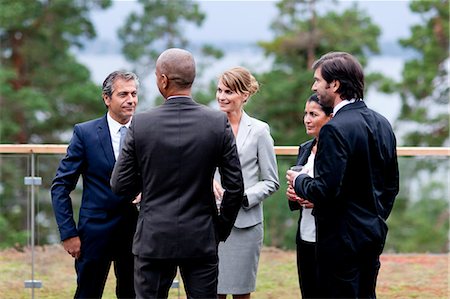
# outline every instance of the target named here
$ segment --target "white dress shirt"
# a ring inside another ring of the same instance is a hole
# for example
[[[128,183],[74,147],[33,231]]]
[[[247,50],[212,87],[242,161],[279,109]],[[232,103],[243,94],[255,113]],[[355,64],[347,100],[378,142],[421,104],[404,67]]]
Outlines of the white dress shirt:
[[[300,238],[305,241],[310,242],[316,242],[316,229],[314,216],[312,214],[312,208],[303,208],[300,224]],[[304,173],[309,175],[310,177],[314,177],[314,162],[315,154],[311,152],[310,156],[308,158],[307,163],[303,167],[300,173]]]
[[[122,126],[126,126],[128,128],[131,122],[131,120],[127,123],[123,125],[118,122],[111,117],[109,113],[107,113],[107,121],[110,133],[111,139],[112,144],[115,157],[116,161],[117,160],[119,155],[120,137],[120,131],[119,131]]]

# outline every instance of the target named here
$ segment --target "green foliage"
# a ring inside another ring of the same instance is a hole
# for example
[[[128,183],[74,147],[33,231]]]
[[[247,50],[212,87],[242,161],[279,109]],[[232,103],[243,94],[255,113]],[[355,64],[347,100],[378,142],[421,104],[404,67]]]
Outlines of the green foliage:
[[[0,143],[40,143],[67,142],[67,136],[74,123],[100,116],[105,111],[98,87],[91,81],[88,69],[79,64],[69,50],[72,46],[80,46],[83,39],[95,37],[95,31],[88,14],[94,8],[106,8],[112,4],[110,0],[73,1],[69,0],[47,1],[32,0],[24,1],[0,0],[0,108]],[[280,13],[271,26],[277,35],[272,41],[259,42],[265,53],[275,60],[271,71],[255,75],[261,85],[261,91],[252,97],[246,107],[249,114],[269,123],[276,145],[296,145],[309,139],[301,123],[305,102],[311,93],[312,75],[311,62],[328,51],[348,51],[355,55],[366,66],[368,54],[379,52],[377,40],[381,31],[357,5],[340,13],[332,11],[319,14],[315,7],[318,1],[285,0],[277,2]],[[448,53],[449,21],[448,0],[411,1],[411,9],[422,16],[423,23],[411,28],[411,36],[401,41],[402,46],[416,50],[417,56],[406,63],[403,74],[403,81],[398,85],[393,85],[391,80],[378,73],[366,74],[366,87],[373,86],[386,93],[400,90],[402,98],[401,121],[417,124],[405,137],[406,144],[439,146],[448,142],[449,124],[447,109],[439,109],[448,104]],[[447,252],[448,212],[448,187],[432,174],[448,173],[448,160],[432,159],[400,160],[401,178],[401,191],[388,222],[390,229],[385,250],[399,252]],[[188,25],[200,26],[205,18],[197,3],[190,1],[139,0],[143,10],[131,15],[119,32],[126,58],[134,63],[141,73],[151,72],[154,61],[161,51],[169,47],[190,47],[182,32]],[[29,175],[29,160],[22,157],[9,159],[2,157],[0,179],[0,243],[2,247],[26,245],[27,188],[23,186],[23,177]],[[277,157],[281,188],[264,202],[265,226],[265,244],[285,248],[295,248],[298,212],[289,210],[286,197],[285,170],[295,162],[295,157]],[[48,191],[59,158],[52,160],[41,160],[38,168],[44,181],[38,194],[40,199],[37,242],[43,244],[49,242],[48,235],[55,236],[55,229],[41,219],[53,219]],[[213,60],[222,57],[223,52],[205,44],[201,49],[204,54],[198,62],[199,72]],[[212,82],[195,99],[207,105],[214,97],[217,82]],[[80,188],[74,194],[74,202],[79,202]]]
[[[9,246],[20,247],[25,246],[27,239],[25,233],[27,229],[27,194],[25,186],[23,184],[24,177],[27,176],[27,159],[23,156],[7,156],[1,158],[0,187],[0,247],[4,248]]]
[[[91,81],[88,69],[77,62],[75,58],[70,52],[71,47],[81,45],[82,39],[95,37],[95,31],[88,14],[95,8],[105,8],[112,4],[110,0],[75,1],[69,0],[47,1],[29,0],[27,1],[0,1],[0,55],[1,59],[0,78],[0,143],[52,143],[67,142],[72,127],[76,123],[100,116],[105,110],[99,87]],[[26,232],[29,228],[27,217],[30,208],[28,188],[23,185],[23,178],[30,175],[29,162],[28,157],[9,157],[2,157],[0,178],[0,246],[23,246],[27,245]],[[37,242],[48,242],[48,219],[53,220],[51,207],[47,201],[38,213],[37,225],[38,231],[42,233],[36,236]],[[54,175],[56,164],[51,168],[42,166],[40,176],[48,182]],[[50,196],[46,188],[43,198]]]
[[[407,132],[404,137],[404,142],[410,146],[440,146],[449,140],[449,117],[447,109],[449,102],[448,67],[449,59],[449,0],[443,0],[427,1],[429,0],[412,1],[410,7],[412,11],[420,14],[424,24],[414,25],[411,29],[411,37],[400,40],[401,45],[406,48],[414,49],[417,53],[417,57],[406,62],[403,72],[403,80],[400,85],[402,102],[400,120],[396,126],[401,126],[406,123],[415,124],[414,129]]]
[[[206,105],[208,105],[213,101],[215,100],[215,96],[217,87],[217,81],[215,80],[211,80],[207,86],[206,85],[205,90],[196,90],[196,92],[194,92],[194,97],[196,102]]]
[[[29,0],[31,1],[2,1],[0,16],[0,38],[2,70],[0,72],[0,96],[2,124],[0,128],[1,143],[16,143],[61,142],[61,134],[71,128],[73,124],[99,115],[104,111],[99,92],[99,88],[91,81],[88,69],[77,62],[69,50],[71,46],[80,46],[80,38],[92,38],[96,35],[94,28],[88,17],[90,10],[95,7],[105,8],[110,5],[110,1],[73,1],[69,0],[49,1]]]
[[[257,78],[261,84],[261,91],[250,100],[245,109],[253,116],[269,123],[271,127],[271,132],[276,145],[296,145],[308,139],[303,126],[303,113],[306,100],[312,92],[304,86],[309,86],[313,75],[311,71],[305,70],[290,76],[281,70],[276,70],[257,76]]]
[[[0,216],[0,249],[2,249],[14,247],[18,248],[22,247],[26,244],[28,233],[26,230],[22,230],[18,231],[10,225],[10,221],[1,215]]]
[[[295,249],[296,245],[296,237],[299,215],[299,211],[290,211],[287,198],[285,193],[287,188],[286,179],[285,180],[286,171],[290,166],[294,165],[296,161],[296,157],[278,157],[277,161],[280,183],[280,189],[263,202],[264,208],[264,228],[265,232],[264,237],[264,245],[285,249]]]
[[[314,5],[317,1],[306,1],[284,0],[277,3],[280,10],[278,18],[273,22],[272,27],[278,35],[272,41],[259,43],[267,55],[273,56],[275,62],[272,70],[259,76],[262,86],[260,94],[247,105],[247,110],[256,117],[270,122],[276,145],[288,145],[297,144],[308,139],[303,129],[299,129],[298,124],[302,124],[302,117],[306,99],[310,97],[313,73],[310,67],[315,59],[330,51],[348,51],[357,57],[363,66],[367,63],[367,53],[379,53],[377,40],[380,34],[380,29],[374,24],[364,11],[359,10],[357,5],[344,11],[340,14],[332,11],[319,15]],[[376,74],[368,83],[377,82],[387,90],[386,79],[380,74]]]
[[[449,207],[448,202],[444,199],[433,199],[425,198],[415,202],[403,197],[398,197],[396,201],[392,214],[388,221],[390,229],[385,250],[388,252],[400,252],[404,253],[423,252],[444,253],[448,251],[447,243],[448,241],[449,217]]]
[[[205,18],[204,13],[200,11],[199,4],[188,0],[171,1],[157,0],[137,0],[142,6],[142,12],[133,12],[127,19],[125,24],[118,32],[119,37],[123,44],[122,50],[126,58],[135,64],[138,73],[148,73],[153,66],[154,62],[160,53],[167,48],[177,47],[185,49],[188,45],[188,41],[184,34],[185,27],[192,24],[198,26],[202,24]],[[206,45],[203,49],[205,54],[215,57],[220,57],[224,54],[219,50],[215,49],[211,46]]]
[[[411,27],[411,36],[400,41],[401,46],[416,50],[415,57],[406,62],[402,74],[403,78],[399,86],[402,103],[399,119],[396,123],[396,127],[401,128],[403,142],[409,146],[441,146],[449,142],[449,117],[448,112],[449,96],[448,73],[449,51],[449,0],[424,1],[411,1],[410,6],[412,11],[421,15],[422,22]],[[447,159],[428,158],[416,159],[415,163],[400,161],[401,173],[405,174],[402,180],[403,189],[398,197],[397,202],[389,221],[392,228],[389,235],[388,244],[390,250],[405,252],[419,251],[444,252],[448,250],[449,209],[448,194],[448,178],[449,164]]]
[[[392,213],[388,220],[389,232],[386,247],[386,251],[401,252],[432,252],[439,253],[448,251],[449,208],[448,193],[449,195],[448,174],[450,165],[447,157],[399,157],[400,179],[400,192],[396,199]]]
[[[199,9],[199,5],[190,1],[185,0],[175,1],[153,0],[140,0],[138,1],[142,6],[143,10],[139,13],[134,11],[128,18],[124,26],[119,31],[119,37],[123,43],[123,52],[127,59],[134,62],[139,62],[143,67],[148,68],[158,56],[160,52],[166,48],[177,47],[185,47],[188,43],[182,32],[185,25],[192,22],[198,26],[202,24],[205,16]]]
[[[331,51],[347,51],[355,55],[364,66],[367,62],[366,53],[379,53],[377,41],[380,31],[376,25],[372,23],[366,13],[358,9],[356,5],[340,14],[331,11],[323,15],[319,15],[314,7],[315,1],[303,1],[283,0],[276,5],[281,9],[278,18],[272,23],[272,27],[277,34],[273,41],[259,43],[267,55],[275,58],[272,70],[257,77],[261,84],[261,91],[249,103],[246,108],[251,115],[269,122],[276,145],[288,145],[297,144],[308,139],[304,130],[302,117],[306,99],[310,97],[313,73],[310,67],[313,61],[324,53]],[[386,78],[380,74],[367,74],[369,84],[376,83],[386,91],[392,91],[392,87]]]
[[[188,49],[191,46],[185,36],[184,32],[187,26],[201,26],[205,18],[205,14],[200,11],[199,4],[189,0],[168,1],[162,0],[138,0],[142,7],[141,11],[132,13],[127,19],[124,26],[119,29],[118,34],[119,38],[123,44],[122,51],[124,55],[133,65],[136,73],[141,77],[148,76],[154,69],[154,64],[160,53],[166,49],[175,47]],[[224,55],[222,51],[206,44],[201,46],[199,50],[202,54],[203,60],[197,63],[198,73],[201,73],[203,67],[208,66],[209,60],[221,58]],[[140,97],[145,100],[145,96]],[[161,99],[157,99],[157,104]]]
[[[381,33],[379,27],[372,23],[366,12],[360,10],[356,4],[351,8],[339,14],[333,11],[328,12],[323,15],[319,15],[315,7],[308,1],[284,0],[279,2],[278,6],[284,7],[288,6],[290,10],[281,10],[278,17],[272,24],[272,28],[276,28],[278,34],[274,41],[268,42],[260,42],[261,47],[265,49],[266,54],[275,55],[276,64],[296,72],[309,69],[314,59],[330,51],[348,51],[357,57],[363,66],[367,61],[366,54],[371,53],[379,53],[377,39]],[[284,21],[283,26],[279,23]]]
[[[367,15],[355,6],[341,14],[334,12],[318,15],[314,7],[315,1],[303,1],[285,0],[279,2],[280,14],[273,24],[273,28],[277,35],[272,42],[260,42],[266,54],[274,57],[274,64],[272,70],[264,74],[260,74],[256,77],[262,84],[260,93],[254,96],[246,107],[248,114],[269,122],[276,145],[295,145],[308,140],[302,125],[302,113],[305,102],[311,93],[312,75],[310,68],[312,61],[324,53],[331,51],[347,51],[357,56],[364,67],[369,52],[378,53],[377,40],[380,32]],[[410,194],[401,192],[389,221],[390,233],[386,249],[401,252],[423,251],[445,252],[447,247],[448,215],[448,189],[434,177],[427,175],[437,170],[448,169],[448,163],[441,163],[435,159],[420,159],[415,163],[407,162],[400,165],[402,189],[410,188],[412,182],[417,184],[417,194],[420,198],[412,198]],[[279,160],[279,166],[281,186],[279,191],[264,203],[265,209],[265,244],[285,248],[292,248],[295,244],[295,232],[297,225],[298,214],[289,211],[284,194],[286,188],[283,177],[289,164]],[[403,113],[409,121],[420,120],[422,124],[437,128],[443,136],[448,136],[448,115],[446,109],[434,118],[429,117],[427,105],[413,105],[402,106],[410,114]],[[422,62],[414,60],[404,68],[411,70],[407,79],[412,81],[404,87],[405,91],[417,89],[422,91],[426,86],[420,86],[426,79],[420,79],[426,69],[438,70],[438,64],[433,64],[448,56],[448,47],[436,57],[430,57]],[[378,73],[366,74],[366,87],[373,86],[384,92],[394,92],[398,88],[391,80]],[[420,145],[433,140],[435,135],[421,130],[411,133],[410,138],[421,142],[413,145]],[[440,103],[448,103],[448,84],[442,78],[438,96]],[[428,45],[422,42],[429,39],[431,32],[426,30],[428,35],[422,37],[422,41],[418,42],[418,35],[409,42],[423,46]],[[413,4],[425,11],[437,4],[436,0],[434,4]],[[433,187],[432,194],[441,194],[431,199],[428,184]],[[419,173],[426,176],[424,180],[418,178]],[[431,74],[431,82],[435,78],[436,72]],[[446,74],[441,67],[439,74]],[[446,101],[441,97],[446,94]]]
[[[26,160],[23,156],[1,157],[0,188],[0,248],[14,247],[19,248],[27,244],[27,219],[26,215],[27,211],[27,196],[23,182],[23,178],[27,175]]]

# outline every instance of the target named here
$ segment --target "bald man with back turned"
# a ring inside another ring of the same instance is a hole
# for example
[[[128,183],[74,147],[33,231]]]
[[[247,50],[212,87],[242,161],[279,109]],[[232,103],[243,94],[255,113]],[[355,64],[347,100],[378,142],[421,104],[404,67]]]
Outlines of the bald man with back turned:
[[[188,298],[216,298],[218,270],[217,246],[220,241],[225,241],[230,233],[242,202],[244,190],[240,163],[232,130],[225,114],[197,103],[191,98],[191,89],[195,76],[195,62],[191,53],[182,49],[173,48],[165,51],[158,58],[156,64],[156,83],[165,101],[162,105],[135,116],[126,136],[122,152],[114,169],[111,181],[113,191],[118,194],[134,196],[142,191],[142,200],[133,247],[135,258],[135,286],[137,298],[167,298],[170,287],[179,267]],[[217,211],[212,184],[216,166],[220,171],[225,192],[219,214]]]

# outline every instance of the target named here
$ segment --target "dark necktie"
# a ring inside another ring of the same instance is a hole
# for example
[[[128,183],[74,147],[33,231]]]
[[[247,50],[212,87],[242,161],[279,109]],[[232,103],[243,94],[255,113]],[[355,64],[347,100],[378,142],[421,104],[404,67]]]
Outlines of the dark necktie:
[[[122,126],[119,130],[120,135],[119,150],[119,154],[120,154],[123,144],[127,130],[127,127],[126,126]]]

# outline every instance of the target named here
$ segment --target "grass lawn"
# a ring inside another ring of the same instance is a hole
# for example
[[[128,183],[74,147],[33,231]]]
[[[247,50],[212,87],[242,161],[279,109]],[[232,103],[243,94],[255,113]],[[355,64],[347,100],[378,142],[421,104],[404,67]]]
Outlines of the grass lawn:
[[[377,293],[378,298],[434,298],[450,298],[449,287],[449,255],[415,254],[386,254],[381,257],[382,265],[378,280]],[[257,291],[251,295],[253,299],[287,299],[300,298],[300,293],[298,287],[295,257],[295,251],[284,251],[273,248],[264,248],[261,257],[257,281]],[[37,247],[35,255],[35,275],[34,279],[42,281],[42,288],[34,290],[34,298],[56,299],[73,298],[76,281],[72,258],[58,245]],[[20,251],[11,249],[0,251],[0,299],[14,299],[31,298],[31,289],[24,289],[24,280],[31,280],[31,254],[30,250]],[[103,298],[115,298],[114,290],[115,282],[113,272],[111,272],[108,279]],[[181,289],[172,289],[169,298],[185,298],[181,282]]]

